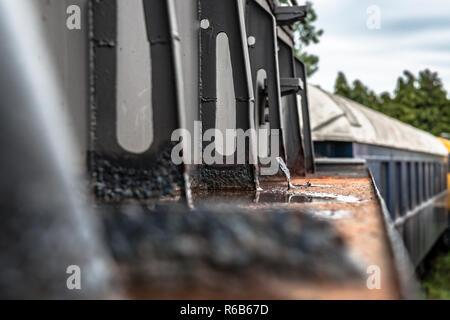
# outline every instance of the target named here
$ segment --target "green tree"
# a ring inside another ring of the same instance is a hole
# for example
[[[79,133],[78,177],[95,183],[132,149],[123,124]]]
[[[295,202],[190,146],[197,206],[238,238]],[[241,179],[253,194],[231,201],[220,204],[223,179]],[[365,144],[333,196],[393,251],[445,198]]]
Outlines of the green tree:
[[[404,122],[420,128],[420,124],[417,120],[416,106],[419,102],[419,94],[416,85],[417,80],[413,74],[408,71],[404,71],[403,76],[398,78],[396,88],[394,91],[393,99],[384,105],[381,111],[392,117]]]
[[[351,88],[348,83],[347,79],[343,72],[339,72],[336,80],[334,89],[336,94],[340,95],[344,97],[350,97],[352,89]]]
[[[416,102],[414,106],[418,115],[418,123],[421,128],[430,132],[436,135],[446,132],[450,132],[450,101],[447,97],[447,93],[444,88],[442,82],[437,73],[431,71],[427,69],[419,73],[419,77],[416,82],[417,84],[417,93]]]
[[[355,80],[353,83],[353,87],[349,98],[361,104],[365,105],[369,105],[370,104],[369,97],[369,91],[368,87],[363,84],[360,80]]]
[[[437,73],[427,69],[418,73],[418,77],[408,71],[404,71],[403,75],[397,80],[397,84],[392,96],[388,92],[384,92],[378,95],[363,84],[360,80],[355,80],[350,87],[344,74],[339,71],[335,85],[335,93],[355,101],[388,115],[392,117],[438,136],[444,133],[450,132],[450,101],[441,81]]]
[[[352,84],[352,86],[349,85],[345,76],[343,72],[339,72],[336,80],[334,89],[336,94],[346,97],[361,104],[365,105],[378,110],[381,103],[381,99],[372,91],[359,80],[355,80]]]

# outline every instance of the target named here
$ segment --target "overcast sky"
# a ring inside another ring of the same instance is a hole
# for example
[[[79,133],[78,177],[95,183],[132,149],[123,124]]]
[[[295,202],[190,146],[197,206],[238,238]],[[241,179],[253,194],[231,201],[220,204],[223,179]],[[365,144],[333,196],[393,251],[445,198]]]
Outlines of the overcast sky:
[[[328,90],[332,91],[338,70],[346,74],[348,80],[352,81],[357,78],[377,92],[386,91],[392,92],[395,87],[397,78],[406,69],[415,73],[426,68],[438,72],[443,81],[447,91],[450,91],[450,0],[313,0],[318,16],[317,26],[324,29],[325,33],[319,44],[308,47],[308,51],[320,57],[320,69],[309,81],[314,84],[318,84]],[[376,5],[379,9],[381,16],[380,29],[368,29],[367,24],[367,19],[376,17],[376,13],[368,15],[367,10],[371,5]]]

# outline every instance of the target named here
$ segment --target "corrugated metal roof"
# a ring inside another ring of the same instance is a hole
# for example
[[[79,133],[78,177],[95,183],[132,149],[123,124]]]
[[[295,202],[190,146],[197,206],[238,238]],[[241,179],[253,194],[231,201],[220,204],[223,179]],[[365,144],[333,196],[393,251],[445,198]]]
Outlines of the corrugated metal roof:
[[[381,146],[426,153],[438,155],[448,155],[448,152],[443,145],[435,136],[394,119],[353,101],[327,92],[317,86],[309,85],[308,90],[311,120],[312,135],[313,141],[348,141]]]

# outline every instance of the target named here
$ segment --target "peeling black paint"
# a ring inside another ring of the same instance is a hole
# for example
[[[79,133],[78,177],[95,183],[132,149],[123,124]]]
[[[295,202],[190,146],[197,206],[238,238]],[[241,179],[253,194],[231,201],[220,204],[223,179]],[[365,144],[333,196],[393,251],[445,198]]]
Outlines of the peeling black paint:
[[[143,200],[152,199],[169,196],[174,196],[184,190],[183,165],[174,165],[171,159],[171,155],[172,145],[168,145],[153,159],[142,159],[138,156],[117,157],[95,153],[90,153],[91,174],[93,191],[98,200],[105,202],[120,202],[127,199],[136,199]]]
[[[208,190],[225,190],[229,189],[240,190],[255,190],[254,168],[250,165],[236,165],[208,166],[204,165],[199,167],[196,175],[193,175],[192,187],[194,188]]]

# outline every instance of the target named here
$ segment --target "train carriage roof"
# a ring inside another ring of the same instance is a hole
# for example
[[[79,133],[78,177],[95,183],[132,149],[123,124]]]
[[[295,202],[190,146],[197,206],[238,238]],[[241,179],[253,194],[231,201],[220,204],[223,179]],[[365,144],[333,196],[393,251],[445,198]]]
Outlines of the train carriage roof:
[[[341,141],[354,142],[406,150],[446,156],[448,152],[444,146],[435,136],[394,119],[353,101],[327,92],[317,86],[308,85],[308,96],[310,108],[312,135],[313,141]]]

